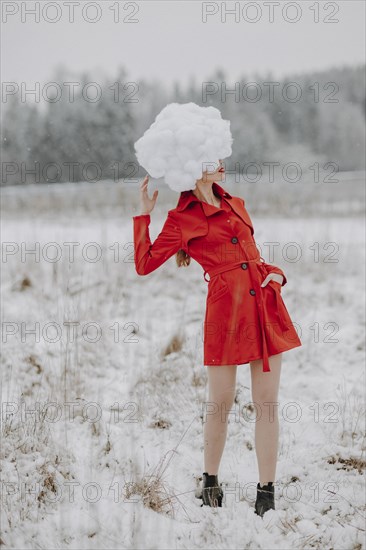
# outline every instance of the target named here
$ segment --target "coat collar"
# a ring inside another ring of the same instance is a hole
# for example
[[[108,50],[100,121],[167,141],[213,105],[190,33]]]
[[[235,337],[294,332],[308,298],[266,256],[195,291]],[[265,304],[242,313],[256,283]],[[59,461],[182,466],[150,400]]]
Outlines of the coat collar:
[[[181,192],[176,209],[178,211],[183,211],[190,203],[195,202],[202,202],[193,194],[192,190],[189,190]],[[218,196],[223,197],[230,199],[233,197],[216,182],[213,182],[212,187],[213,190]]]
[[[181,213],[180,220],[180,225],[182,233],[182,248],[188,252],[189,242],[192,238],[205,237],[209,232],[208,217],[211,214],[205,212],[204,204],[192,192],[192,190],[182,191],[176,208],[172,210]],[[222,188],[217,182],[213,182],[213,189],[219,196],[225,199],[232,209],[250,228],[252,236],[254,233],[253,224],[241,198],[233,196]],[[186,208],[192,203],[199,207]]]

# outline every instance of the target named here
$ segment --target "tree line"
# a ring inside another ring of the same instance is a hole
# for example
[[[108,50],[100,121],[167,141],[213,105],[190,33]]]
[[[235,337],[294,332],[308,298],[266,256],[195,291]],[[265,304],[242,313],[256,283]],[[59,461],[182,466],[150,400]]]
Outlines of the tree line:
[[[365,170],[365,66],[337,67],[322,71],[289,75],[282,79],[275,79],[271,73],[248,76],[243,73],[234,82],[219,68],[200,83],[191,78],[185,86],[175,81],[170,88],[157,81],[142,80],[135,82],[129,81],[126,69],[120,66],[114,78],[101,78],[96,83],[96,75],[86,72],[78,76],[68,74],[65,68],[57,69],[51,81],[59,84],[50,96],[52,86],[47,89],[48,102],[34,102],[26,100],[17,93],[3,100],[2,140],[2,185],[80,181],[116,180],[140,176],[145,172],[139,168],[134,152],[133,144],[153,122],[156,116],[167,103],[192,101],[203,106],[213,105],[221,111],[222,117],[231,121],[231,129],[234,140],[232,156],[226,160],[227,171],[247,168],[250,172],[270,163],[298,163],[306,172],[316,163],[324,167],[330,162],[340,171]],[[78,82],[72,95],[65,83]],[[57,97],[57,87],[62,90],[61,97]]]

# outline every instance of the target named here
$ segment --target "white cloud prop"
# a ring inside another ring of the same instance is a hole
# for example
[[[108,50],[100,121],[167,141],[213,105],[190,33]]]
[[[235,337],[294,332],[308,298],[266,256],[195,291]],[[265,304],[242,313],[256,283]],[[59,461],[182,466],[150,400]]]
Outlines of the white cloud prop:
[[[230,121],[222,119],[220,111],[212,106],[203,107],[191,102],[185,104],[171,103],[164,107],[150,127],[139,140],[134,143],[136,156],[140,165],[154,178],[164,177],[166,184],[173,190],[179,192],[195,188],[196,180],[202,178],[202,172],[206,170],[213,171],[218,165],[219,159],[224,159],[232,154],[231,146],[233,141],[230,129]],[[206,166],[210,162],[215,166]]]

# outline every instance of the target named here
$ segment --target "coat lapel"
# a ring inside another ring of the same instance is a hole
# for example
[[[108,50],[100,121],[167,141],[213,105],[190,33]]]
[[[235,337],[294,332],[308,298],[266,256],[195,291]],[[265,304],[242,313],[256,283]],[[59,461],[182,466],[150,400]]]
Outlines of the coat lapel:
[[[209,228],[207,219],[203,212],[201,204],[196,203],[196,204],[183,212],[182,227],[183,241],[187,247],[189,240],[199,237],[203,237],[207,235]]]
[[[232,197],[229,201],[232,207],[232,208],[241,219],[250,227],[251,232],[252,236],[254,233],[254,229],[252,221],[243,203],[241,198],[237,197]]]

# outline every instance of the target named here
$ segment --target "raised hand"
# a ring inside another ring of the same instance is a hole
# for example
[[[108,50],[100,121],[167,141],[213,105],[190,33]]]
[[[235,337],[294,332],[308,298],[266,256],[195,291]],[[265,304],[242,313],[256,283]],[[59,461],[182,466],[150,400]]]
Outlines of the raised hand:
[[[141,214],[150,214],[154,207],[158,196],[158,190],[154,191],[152,198],[149,198],[148,193],[148,187],[149,175],[146,175],[142,182],[140,186],[140,194]]]

